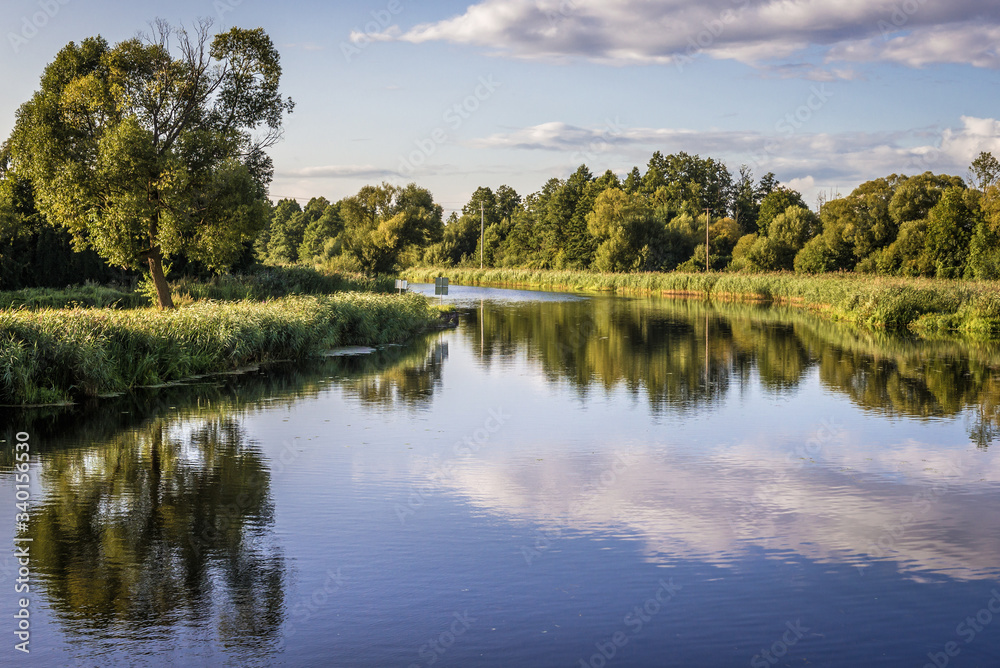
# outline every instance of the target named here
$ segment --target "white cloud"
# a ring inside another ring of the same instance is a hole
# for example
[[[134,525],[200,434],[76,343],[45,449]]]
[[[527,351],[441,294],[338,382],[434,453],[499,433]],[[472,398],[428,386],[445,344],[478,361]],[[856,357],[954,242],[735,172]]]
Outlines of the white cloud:
[[[847,132],[843,133],[701,131],[673,128],[626,128],[620,127],[586,128],[555,122],[518,129],[467,142],[473,148],[548,151],[572,154],[577,165],[583,157],[591,168],[603,170],[609,162],[649,155],[656,150],[667,153],[684,151],[725,160],[731,169],[748,163],[758,175],[772,170],[784,178],[799,179],[806,190],[822,182],[855,183],[893,173],[913,174],[931,171],[964,175],[968,166],[981,150],[1000,154],[1000,121],[963,116],[959,127],[930,132],[926,129],[876,133]]]
[[[330,165],[326,166],[318,166],[282,171],[276,175],[285,178],[379,178],[397,176],[395,171],[380,168],[368,165]]]
[[[466,498],[469,503],[503,518],[536,524],[544,534],[560,536],[568,528],[576,534],[630,535],[645,543],[649,558],[688,558],[727,567],[744,554],[761,549],[774,556],[797,554],[820,563],[867,566],[876,558],[891,559],[904,577],[920,578],[932,574],[959,580],[981,580],[995,575],[995,555],[1000,546],[1000,536],[980,529],[1000,521],[996,495],[1000,465],[981,463],[973,452],[948,452],[920,443],[900,444],[875,459],[847,433],[804,467],[766,444],[774,436],[761,433],[697,462],[637,448],[616,450],[586,458],[553,452],[529,468],[511,458],[499,457],[488,462],[456,461],[452,474],[437,484]],[[948,536],[915,531],[896,536],[885,555],[872,544],[908,514],[918,514],[922,526],[949,526]],[[993,503],[982,503],[982,519],[960,511],[958,497],[977,493]],[[943,484],[949,492],[917,511],[914,495]],[[592,484],[594,471],[612,471],[611,483]],[[889,487],[874,481],[885,471],[891,471],[897,483]],[[415,474],[431,476],[432,471],[418,465]],[[921,462],[910,470],[900,462]]]
[[[958,24],[915,29],[904,36],[898,36],[887,39],[880,38],[843,43],[831,49],[827,60],[854,61],[883,60],[918,68],[937,63],[968,64],[978,67],[996,69],[1000,68],[1000,56],[996,46],[1000,41],[1000,26],[969,22]]]
[[[816,189],[816,182],[814,177],[810,175],[805,177],[791,179],[787,184],[790,188],[800,192],[810,192]]]
[[[420,24],[404,31],[396,25],[366,39],[413,42],[443,41],[482,47],[504,55],[532,59],[556,59],[579,58],[613,64],[686,64],[699,54],[758,65],[783,60],[817,46],[827,54],[827,62],[885,60],[917,67],[931,63],[964,63],[979,67],[1000,68],[995,46],[1000,35],[1000,5],[993,0],[913,0],[894,4],[864,0],[672,0],[664,3],[645,0],[484,0],[468,7],[463,14],[437,22]],[[836,68],[807,71],[813,79],[839,78],[852,73]]]

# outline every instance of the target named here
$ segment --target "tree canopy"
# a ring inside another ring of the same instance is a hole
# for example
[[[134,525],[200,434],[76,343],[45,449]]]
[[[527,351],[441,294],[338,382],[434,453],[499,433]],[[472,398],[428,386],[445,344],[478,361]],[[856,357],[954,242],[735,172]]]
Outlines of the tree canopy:
[[[212,268],[230,267],[250,247],[267,220],[266,192],[273,170],[265,150],[280,138],[282,118],[294,105],[278,93],[281,71],[278,52],[262,29],[234,29],[210,37],[211,21],[201,21],[192,32],[156,21],[150,34],[111,46],[99,36],[65,46],[43,72],[40,89],[18,110],[15,128],[7,144],[11,173],[31,183],[39,211],[51,222],[68,229],[77,248],[92,248],[112,264],[135,268],[147,265],[162,308],[173,306],[162,266],[169,258],[183,254]]]

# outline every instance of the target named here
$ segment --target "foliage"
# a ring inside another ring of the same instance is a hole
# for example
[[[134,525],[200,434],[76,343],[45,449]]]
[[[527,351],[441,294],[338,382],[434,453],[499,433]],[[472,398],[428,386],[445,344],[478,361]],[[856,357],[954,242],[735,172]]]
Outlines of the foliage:
[[[112,264],[135,269],[147,263],[162,307],[171,306],[162,260],[181,253],[216,270],[234,265],[253,242],[265,219],[265,191],[273,170],[264,150],[280,137],[282,115],[293,107],[277,93],[281,70],[277,51],[262,29],[246,30],[234,28],[209,40],[210,22],[201,21],[193,34],[158,21],[152,34],[110,46],[99,36],[65,46],[45,70],[39,91],[19,109],[9,145],[11,171],[32,183],[39,210],[48,220],[71,231],[77,248],[91,247]]]
[[[202,301],[178,309],[162,311],[146,309],[120,310],[99,309],[23,310],[0,312],[0,401],[7,403],[49,403],[83,395],[95,395],[179,380],[195,375],[234,369],[262,361],[298,358],[340,345],[362,344],[371,345],[402,341],[435,319],[427,300],[417,295],[385,295],[347,293],[327,296],[294,296],[263,302],[252,301],[224,302]]]
[[[807,208],[793,205],[789,207],[772,219],[767,227],[767,236],[774,241],[783,244],[795,252],[799,251],[807,242],[819,234],[821,230],[821,223],[819,217]]]
[[[870,327],[930,331],[950,329],[991,337],[1000,336],[1000,301],[997,297],[999,286],[994,282],[981,282],[896,278],[845,273],[810,276],[782,273],[608,273],[511,269],[427,269],[410,269],[406,275],[412,281],[427,281],[443,273],[457,284],[475,284],[614,292],[621,294],[695,294],[714,301],[725,300],[773,301],[810,307],[829,317]],[[751,248],[763,237],[748,234],[740,241]]]
[[[840,258],[836,249],[831,247],[831,239],[826,236],[818,236],[809,240],[795,256],[793,263],[794,270],[798,273],[817,274],[836,270],[840,264]]]
[[[657,269],[662,265],[666,238],[666,229],[654,219],[653,210],[645,199],[636,194],[629,194],[617,188],[609,188],[598,196],[592,210],[587,216],[587,230],[598,243],[596,254],[593,264],[594,269],[605,272],[626,271],[647,271]]]
[[[954,186],[947,189],[942,195],[939,201],[929,213],[925,248],[928,260],[935,268],[935,275],[944,278],[954,278],[963,276],[969,244],[976,222],[975,214],[966,201],[964,189],[958,186]]]
[[[343,254],[353,258],[369,272],[388,274],[401,266],[404,255],[409,250],[426,246],[441,239],[443,232],[441,207],[434,203],[430,192],[413,184],[403,187],[384,183],[379,186],[364,186],[355,197],[344,199],[340,204],[340,212],[344,222]]]
[[[765,196],[761,202],[757,222],[758,229],[765,235],[769,234],[769,226],[776,217],[792,207],[808,208],[798,192],[780,186]]]
[[[173,301],[181,303],[203,300],[237,301],[242,300],[264,300],[296,295],[321,295],[347,291],[388,293],[394,290],[394,281],[386,276],[369,277],[358,273],[321,272],[305,267],[265,267],[242,273],[214,276],[203,279],[185,277],[169,282]],[[0,309],[25,308],[32,309],[53,308],[140,308],[155,304],[155,293],[151,298],[147,288],[134,289],[125,285],[104,286],[90,283],[80,286],[61,289],[37,288],[0,292]]]

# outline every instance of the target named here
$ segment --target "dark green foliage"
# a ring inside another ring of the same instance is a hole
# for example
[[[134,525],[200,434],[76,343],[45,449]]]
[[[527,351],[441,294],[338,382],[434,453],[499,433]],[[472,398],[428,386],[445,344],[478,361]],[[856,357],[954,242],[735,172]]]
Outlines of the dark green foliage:
[[[818,235],[821,231],[821,222],[818,216],[805,207],[791,206],[782,213],[772,219],[768,225],[768,237],[789,247],[793,252],[797,252],[810,240]]]
[[[967,205],[964,187],[954,186],[944,191],[939,201],[929,213],[926,238],[926,250],[928,262],[935,268],[935,275],[942,278],[957,278],[964,274],[969,245],[977,221],[975,212]]]
[[[668,248],[666,229],[655,219],[653,210],[646,199],[637,194],[630,194],[614,187],[603,191],[596,201],[592,212],[587,216],[588,232],[598,243],[593,264],[594,270],[606,272],[639,271],[652,271],[662,268]]]
[[[800,194],[796,191],[780,187],[768,194],[761,200],[757,222],[757,227],[764,234],[768,234],[768,226],[773,219],[791,207],[798,207],[807,208]]]
[[[744,164],[740,169],[740,174],[738,179],[733,185],[731,211],[743,234],[749,234],[757,231],[760,206],[759,189],[754,185],[752,171]]]
[[[981,218],[977,224],[970,245],[970,252],[967,273],[970,277],[981,279],[1000,279],[1000,185],[995,184],[988,187],[980,200]]]
[[[795,256],[795,249],[787,243],[767,236],[752,233],[741,238],[734,249],[732,255],[734,268],[753,273],[768,272],[792,269]]]
[[[963,187],[965,183],[957,176],[935,175],[928,171],[922,175],[906,178],[899,182],[889,204],[889,214],[897,226],[909,221],[922,219],[927,217],[931,209],[938,203],[944,190],[950,187]]]
[[[825,236],[819,236],[809,240],[796,255],[793,262],[793,266],[796,272],[800,273],[817,274],[836,270],[840,261],[839,255],[836,250],[830,246],[830,238]]]
[[[299,261],[305,263],[313,263],[329,258],[328,250],[333,248],[345,226],[339,212],[339,204],[329,204],[323,211],[320,216],[308,223],[303,233],[303,240],[299,250]]]
[[[36,207],[31,182],[9,170],[5,151],[0,151],[0,290],[18,290],[26,288],[41,288],[62,287],[88,282],[102,283],[132,280],[134,273],[112,268],[92,250],[75,251],[70,233],[64,229],[51,226]]]
[[[878,273],[891,275],[914,276],[934,276],[934,267],[925,251],[927,235],[927,219],[921,219],[907,222],[902,225],[896,239],[876,256],[876,265]]]

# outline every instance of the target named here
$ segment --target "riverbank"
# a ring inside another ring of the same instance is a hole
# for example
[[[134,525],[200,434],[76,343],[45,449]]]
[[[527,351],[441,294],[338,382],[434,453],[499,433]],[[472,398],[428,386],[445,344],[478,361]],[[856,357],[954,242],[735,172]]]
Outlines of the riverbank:
[[[346,293],[329,295],[292,296],[266,301],[197,301],[166,312],[150,308],[116,309],[107,308],[23,309],[0,311],[0,404],[46,404],[72,401],[75,397],[114,394],[141,386],[159,385],[199,375],[237,369],[267,361],[301,358],[343,345],[376,345],[403,341],[437,324],[440,312],[419,295],[391,295],[367,293]]]
[[[448,276],[452,283],[592,292],[608,292],[624,295],[653,295],[695,297],[719,301],[761,301],[788,304],[811,309],[827,317],[873,328],[907,329],[920,334],[955,332],[989,338],[1000,337],[1000,283],[872,276],[855,274],[830,274],[811,276],[788,273],[751,274],[727,273],[640,273],[602,274],[593,272],[514,269],[416,268],[404,272],[410,282],[432,282],[436,276]]]

